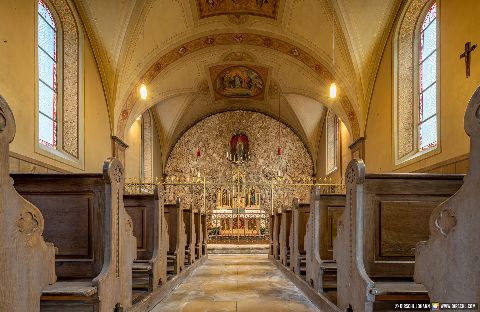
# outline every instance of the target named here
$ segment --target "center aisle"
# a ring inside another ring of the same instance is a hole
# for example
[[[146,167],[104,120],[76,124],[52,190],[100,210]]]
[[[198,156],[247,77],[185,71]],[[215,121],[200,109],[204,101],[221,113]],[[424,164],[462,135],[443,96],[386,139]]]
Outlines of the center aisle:
[[[197,311],[210,312],[223,311],[228,312],[232,311],[245,312],[287,312],[319,311],[293,283],[288,280],[269,260],[267,255],[230,255],[209,255],[207,261],[150,312],[171,312],[175,311],[190,312]]]

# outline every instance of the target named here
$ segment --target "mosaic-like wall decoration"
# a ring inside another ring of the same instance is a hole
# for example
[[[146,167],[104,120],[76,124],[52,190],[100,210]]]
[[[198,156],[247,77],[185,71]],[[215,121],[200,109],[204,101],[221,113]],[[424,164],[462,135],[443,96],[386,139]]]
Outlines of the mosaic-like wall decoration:
[[[184,178],[194,176],[197,169],[196,151],[198,147],[201,153],[200,164],[208,182],[207,189],[207,209],[215,209],[218,192],[224,187],[232,188],[232,180],[234,176],[235,169],[238,168],[243,172],[246,183],[253,182],[260,183],[254,185],[260,197],[261,207],[270,211],[272,206],[271,199],[271,180],[277,176],[279,164],[277,153],[278,146],[282,147],[283,165],[283,178],[308,177],[313,176],[313,162],[306,148],[301,140],[290,128],[274,119],[263,114],[249,111],[232,111],[217,114],[206,118],[196,124],[184,133],[175,145],[166,163],[165,173],[168,179],[174,176]],[[166,202],[173,202],[178,195],[185,204],[203,205],[203,186],[167,186],[166,191]],[[230,149],[230,142],[233,134],[241,132],[248,136],[249,160],[241,165],[236,165],[227,159],[227,153]],[[310,187],[274,188],[274,208],[283,205],[291,205],[293,198],[298,197],[303,201],[309,201]]]
[[[231,14],[239,16],[242,15],[254,15],[276,19],[277,17],[277,8],[278,0],[197,0],[197,6],[199,10],[200,18],[204,18],[219,15]]]
[[[216,100],[227,98],[246,98],[259,100],[263,100],[264,94],[266,76],[268,75],[268,69],[260,66],[219,65],[210,68],[210,72]]]

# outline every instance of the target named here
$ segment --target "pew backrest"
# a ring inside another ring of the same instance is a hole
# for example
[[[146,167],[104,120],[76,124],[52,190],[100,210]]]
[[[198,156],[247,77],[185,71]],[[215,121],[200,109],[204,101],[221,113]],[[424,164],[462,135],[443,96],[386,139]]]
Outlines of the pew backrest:
[[[158,203],[155,199],[155,194],[124,194],[124,201],[125,209],[132,219],[133,225],[133,232],[137,242],[137,260],[150,260],[152,257],[156,247],[155,240],[156,240],[155,235],[157,227],[161,223]]]
[[[42,211],[46,224],[44,235],[46,239],[54,243],[57,249],[56,260],[56,274],[60,280],[73,278],[92,279],[99,275],[103,267],[106,249],[104,238],[104,234],[108,229],[106,217],[114,213],[105,210],[110,208],[106,203],[106,185],[102,174],[22,174],[12,174],[14,185],[18,192]]]
[[[44,235],[56,245],[58,251],[56,255],[56,273],[59,279],[65,280],[76,279],[84,279],[91,280],[93,285],[97,287],[98,295],[101,299],[100,304],[100,309],[109,309],[119,303],[124,307],[131,307],[131,270],[133,261],[136,256],[136,240],[133,234],[133,224],[123,205],[123,167],[119,160],[111,158],[104,162],[103,174],[16,174],[12,175],[16,189],[41,210],[45,217],[46,224]]]
[[[164,203],[164,210],[165,218],[167,222],[168,226],[169,244],[169,253],[176,256],[176,263],[177,273],[183,269],[185,253],[186,235],[185,225],[183,215],[183,210],[181,204],[180,198],[177,198],[176,203]]]

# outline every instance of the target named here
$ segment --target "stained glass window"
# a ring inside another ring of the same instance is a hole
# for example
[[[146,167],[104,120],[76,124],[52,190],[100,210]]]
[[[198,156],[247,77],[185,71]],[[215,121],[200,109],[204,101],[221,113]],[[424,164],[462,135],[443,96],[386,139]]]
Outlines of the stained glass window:
[[[428,10],[423,22],[420,30],[419,63],[419,115],[418,134],[419,150],[425,150],[437,146],[437,30],[436,7],[435,1]]]
[[[38,5],[38,110],[39,114],[38,119],[38,123],[39,143],[50,148],[56,149],[57,145],[57,103],[58,93],[57,70],[57,31],[56,24],[51,12],[43,0],[39,0]]]
[[[327,146],[326,151],[327,149],[326,162],[327,164],[326,169],[326,173],[329,174],[337,169],[337,162],[338,140],[338,119],[334,113],[329,110],[327,114],[326,121],[326,136]]]

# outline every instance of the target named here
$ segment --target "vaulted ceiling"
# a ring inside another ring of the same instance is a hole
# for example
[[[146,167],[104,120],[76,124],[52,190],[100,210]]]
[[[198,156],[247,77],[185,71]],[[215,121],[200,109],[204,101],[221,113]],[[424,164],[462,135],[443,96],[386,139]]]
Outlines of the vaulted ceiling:
[[[162,146],[166,155],[184,131],[200,119],[218,112],[237,109],[258,111],[279,119],[291,127],[302,139],[312,155],[316,154],[321,122],[327,107],[333,109],[344,122],[354,138],[362,135],[366,113],[379,61],[395,15],[402,0],[156,0],[74,0],[83,20],[100,69],[114,134],[122,138],[136,118],[148,108],[155,114]],[[215,96],[215,77],[211,77],[211,68],[222,64],[232,65],[259,66],[268,70],[264,78],[264,98],[232,98]],[[148,84],[149,96],[145,102],[138,97],[138,86],[143,82]],[[333,80],[339,88],[339,95],[335,100],[328,99],[328,87]],[[332,35],[335,24],[335,47],[333,56]]]

